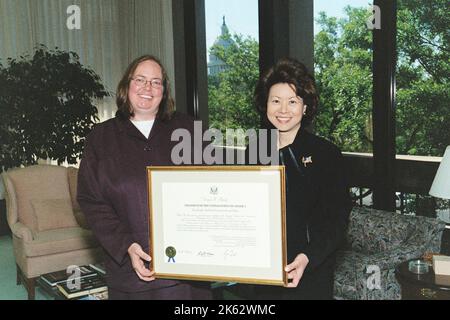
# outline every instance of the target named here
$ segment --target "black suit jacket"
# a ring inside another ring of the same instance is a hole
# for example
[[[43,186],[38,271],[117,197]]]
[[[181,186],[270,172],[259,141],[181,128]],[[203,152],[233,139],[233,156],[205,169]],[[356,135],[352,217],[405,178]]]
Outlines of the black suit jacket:
[[[334,268],[335,264],[335,252],[343,243],[347,227],[351,204],[341,152],[336,146],[322,138],[314,135],[301,128],[298,132],[292,144],[279,150],[280,164],[285,165],[286,171],[286,214],[288,263],[292,262],[299,253],[304,253],[310,260],[298,287],[294,289],[263,287],[256,287],[257,294],[256,298],[285,299],[295,298],[302,299],[319,299],[332,297]]]
[[[136,292],[174,285],[179,281],[165,280],[157,280],[150,282],[145,282],[139,279],[132,267],[127,250],[133,242],[139,243],[145,252],[149,252],[149,230],[146,173],[146,166],[155,165],[172,165],[171,154],[172,147],[179,142],[171,142],[171,135],[174,129],[184,128],[192,133],[194,126],[193,119],[181,114],[176,113],[170,121],[164,122],[157,119],[154,124],[148,139],[128,120],[122,120],[116,117],[100,124],[96,125],[87,138],[78,176],[78,193],[77,198],[81,208],[92,230],[107,254],[106,258],[107,282],[109,287],[126,292]]]

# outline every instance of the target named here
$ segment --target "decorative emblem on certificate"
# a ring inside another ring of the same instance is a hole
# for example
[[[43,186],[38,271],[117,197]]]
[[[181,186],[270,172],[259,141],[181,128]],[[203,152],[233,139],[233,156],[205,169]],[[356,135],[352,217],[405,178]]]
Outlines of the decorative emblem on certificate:
[[[165,253],[168,258],[169,258],[168,260],[169,264],[172,260],[173,263],[175,263],[175,259],[174,258],[176,255],[176,249],[174,247],[170,246],[166,248]]]
[[[210,194],[213,195],[217,195],[218,191],[218,187],[216,186],[211,186],[210,190]]]

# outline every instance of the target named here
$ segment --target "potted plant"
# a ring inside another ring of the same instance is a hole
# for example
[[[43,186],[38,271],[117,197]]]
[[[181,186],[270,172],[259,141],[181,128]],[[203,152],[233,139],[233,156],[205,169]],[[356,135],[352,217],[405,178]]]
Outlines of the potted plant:
[[[92,70],[82,65],[76,53],[62,51],[57,48],[50,50],[40,44],[31,56],[25,55],[18,58],[8,58],[5,66],[0,66],[0,172],[13,167],[35,164],[40,159],[49,159],[56,160],[59,165],[65,161],[70,164],[76,163],[82,152],[85,138],[87,134],[98,119],[97,115],[96,100],[102,99],[108,95],[98,75]]]

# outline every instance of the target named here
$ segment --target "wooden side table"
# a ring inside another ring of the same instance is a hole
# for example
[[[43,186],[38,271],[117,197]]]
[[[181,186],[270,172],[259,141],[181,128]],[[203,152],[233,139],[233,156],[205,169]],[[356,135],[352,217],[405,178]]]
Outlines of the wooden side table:
[[[402,300],[450,300],[450,276],[440,276],[436,277],[432,266],[429,266],[429,271],[425,274],[416,274],[408,270],[408,266],[409,262],[416,259],[412,259],[401,263],[396,268],[396,277],[401,286]]]

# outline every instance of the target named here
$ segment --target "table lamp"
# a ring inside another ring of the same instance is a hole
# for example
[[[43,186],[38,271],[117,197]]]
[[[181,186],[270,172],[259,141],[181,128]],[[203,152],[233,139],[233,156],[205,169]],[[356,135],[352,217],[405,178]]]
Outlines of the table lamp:
[[[450,199],[450,146],[447,146],[446,150],[442,159],[431,187],[429,193],[432,196],[446,199]],[[436,280],[434,281],[438,282],[439,277],[445,276],[448,282],[450,275],[450,258],[445,256],[433,256],[433,267],[435,274]]]
[[[446,199],[450,199],[450,146],[447,146],[446,150],[443,157],[438,169],[430,190],[429,193],[432,196]]]

